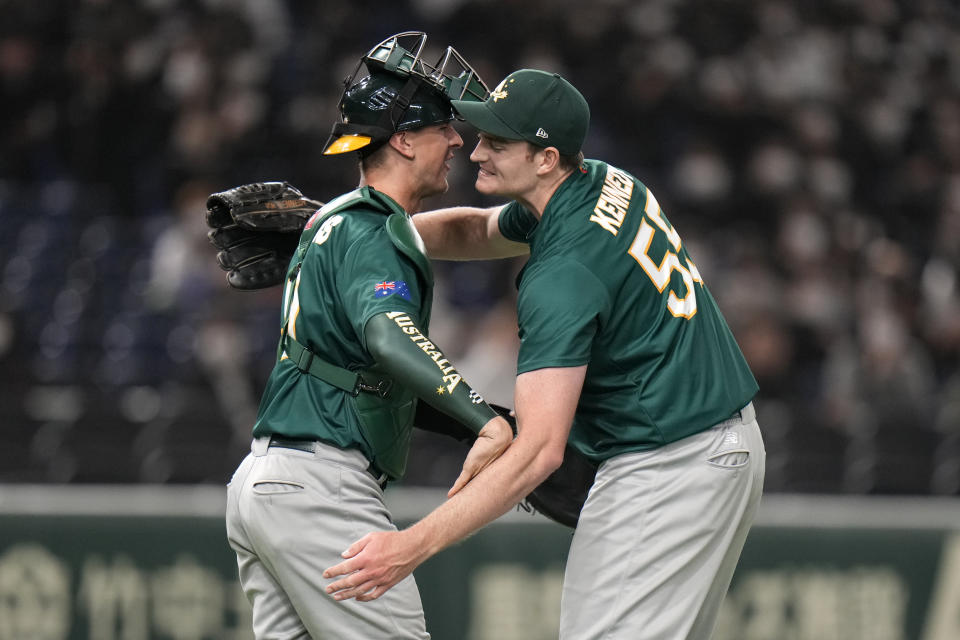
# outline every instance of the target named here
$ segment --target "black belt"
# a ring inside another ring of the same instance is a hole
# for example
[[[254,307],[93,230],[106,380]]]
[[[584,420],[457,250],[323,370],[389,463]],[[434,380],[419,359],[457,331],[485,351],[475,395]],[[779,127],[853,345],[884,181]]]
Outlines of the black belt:
[[[321,441],[313,440],[289,438],[275,435],[270,438],[268,447],[273,447],[291,449],[311,453],[316,452],[316,444]],[[387,485],[387,479],[386,474],[378,472],[375,467],[371,464],[366,470],[375,480],[382,489]]]
[[[269,447],[275,447],[291,449],[312,453],[314,453],[317,441],[313,440],[294,439],[276,436],[271,436],[269,444]]]

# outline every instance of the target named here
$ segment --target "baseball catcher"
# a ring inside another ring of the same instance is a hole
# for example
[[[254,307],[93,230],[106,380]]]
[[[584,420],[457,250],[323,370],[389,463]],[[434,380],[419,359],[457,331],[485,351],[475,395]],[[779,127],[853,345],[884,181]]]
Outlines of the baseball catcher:
[[[337,120],[323,154],[355,153],[360,185],[320,206],[283,182],[259,183],[213,195],[208,212],[215,245],[231,286],[250,290],[283,282],[277,353],[252,426],[251,452],[240,462],[227,489],[226,534],[237,560],[241,587],[251,604],[254,635],[258,638],[401,638],[421,640],[428,637],[416,580],[411,576],[377,604],[338,603],[316,578],[360,532],[397,531],[383,496],[384,486],[405,476],[417,406],[427,402],[477,434],[449,493],[454,495],[509,447],[514,438],[509,423],[475,391],[428,336],[433,300],[433,270],[409,213],[420,210],[423,200],[447,191],[448,157],[464,143],[452,124],[452,99],[483,99],[488,90],[465,60],[450,46],[433,65],[423,57],[426,33],[409,31],[386,38],[362,57],[354,74],[345,81]]]

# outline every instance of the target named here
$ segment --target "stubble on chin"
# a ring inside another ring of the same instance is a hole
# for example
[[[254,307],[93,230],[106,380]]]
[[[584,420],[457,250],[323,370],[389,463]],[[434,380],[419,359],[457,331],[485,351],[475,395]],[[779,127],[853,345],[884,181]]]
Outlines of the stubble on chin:
[[[485,180],[482,174],[479,174],[475,182],[474,186],[476,191],[482,194],[487,195],[497,195],[492,185],[490,184],[489,179]]]

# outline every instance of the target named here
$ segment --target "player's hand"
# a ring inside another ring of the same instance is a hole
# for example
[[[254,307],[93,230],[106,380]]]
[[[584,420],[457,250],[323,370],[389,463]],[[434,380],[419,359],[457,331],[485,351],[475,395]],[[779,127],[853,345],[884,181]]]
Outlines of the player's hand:
[[[503,418],[498,416],[490,420],[479,433],[476,440],[465,458],[461,473],[447,494],[448,498],[453,496],[461,490],[468,482],[505,451],[513,440],[513,431],[507,421]]]
[[[375,600],[410,574],[426,558],[421,555],[423,545],[411,539],[407,531],[382,531],[368,534],[353,544],[341,554],[346,560],[325,570],[322,575],[327,579],[345,576],[326,587],[326,592],[338,601],[353,598],[362,602]]]

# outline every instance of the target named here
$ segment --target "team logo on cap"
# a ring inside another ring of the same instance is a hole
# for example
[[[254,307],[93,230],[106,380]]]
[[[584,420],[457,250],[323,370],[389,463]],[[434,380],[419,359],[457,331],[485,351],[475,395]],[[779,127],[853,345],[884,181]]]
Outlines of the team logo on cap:
[[[490,96],[494,102],[504,99],[508,97],[508,93],[504,87],[505,84],[514,82],[516,80],[512,79],[505,79],[498,85],[494,91],[490,93]]]

